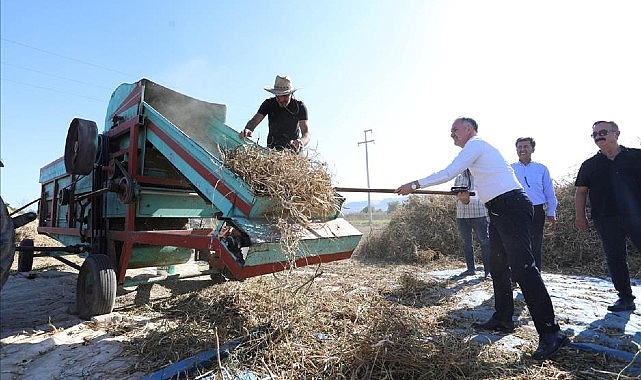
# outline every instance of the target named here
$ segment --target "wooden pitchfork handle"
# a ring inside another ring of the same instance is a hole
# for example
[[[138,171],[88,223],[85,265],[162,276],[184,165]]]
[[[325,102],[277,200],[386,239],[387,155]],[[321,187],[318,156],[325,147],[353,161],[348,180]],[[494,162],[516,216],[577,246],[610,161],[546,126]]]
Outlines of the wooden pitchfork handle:
[[[369,188],[361,188],[339,187],[333,188],[338,192],[344,192],[379,193],[395,193],[395,189]],[[461,188],[460,191],[444,191],[430,190],[418,189],[413,191],[412,194],[423,194],[446,195],[455,195],[459,192],[464,191],[468,191]],[[476,192],[470,192],[470,196],[474,196]]]

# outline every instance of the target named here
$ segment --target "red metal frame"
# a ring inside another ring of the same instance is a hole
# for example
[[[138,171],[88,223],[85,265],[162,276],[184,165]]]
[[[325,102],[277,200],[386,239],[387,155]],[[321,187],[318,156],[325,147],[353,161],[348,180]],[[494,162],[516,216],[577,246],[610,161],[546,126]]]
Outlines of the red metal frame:
[[[292,264],[288,261],[284,261],[252,266],[241,266],[234,256],[214,234],[213,229],[202,229],[200,230],[174,230],[152,231],[110,231],[110,239],[117,241],[129,241],[133,246],[133,242],[154,245],[166,245],[203,250],[213,251],[233,275],[236,279],[244,279],[289,269]],[[296,266],[304,266],[351,258],[353,251],[346,251],[333,254],[311,256],[295,259]]]

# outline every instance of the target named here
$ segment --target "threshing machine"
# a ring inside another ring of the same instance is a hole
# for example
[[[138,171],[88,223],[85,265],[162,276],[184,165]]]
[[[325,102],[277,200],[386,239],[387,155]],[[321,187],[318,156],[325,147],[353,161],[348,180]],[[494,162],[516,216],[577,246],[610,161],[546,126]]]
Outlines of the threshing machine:
[[[95,122],[76,118],[71,121],[66,138],[64,156],[41,168],[40,175],[41,191],[38,232],[53,237],[65,246],[61,248],[46,247],[46,252],[28,242],[16,248],[24,258],[42,255],[55,257],[74,267],[72,262],[62,257],[67,254],[82,254],[85,258],[81,266],[74,265],[79,271],[76,300],[79,315],[84,318],[112,312],[118,287],[137,283],[126,272],[130,269],[153,267],[174,268],[195,259],[209,264],[194,275],[224,276],[231,279],[242,279],[275,272],[288,268],[349,258],[360,240],[361,233],[336,213],[332,216],[313,220],[311,224],[300,228],[299,243],[293,256],[280,248],[281,232],[267,215],[276,207],[273,199],[256,195],[244,181],[223,165],[223,153],[244,144],[236,131],[225,125],[226,106],[197,100],[143,78],[136,83],[120,85],[113,93],[107,109],[104,130],[100,135]],[[191,228],[188,223],[195,219],[207,219],[214,222],[207,228]],[[193,276],[169,272],[170,280]]]

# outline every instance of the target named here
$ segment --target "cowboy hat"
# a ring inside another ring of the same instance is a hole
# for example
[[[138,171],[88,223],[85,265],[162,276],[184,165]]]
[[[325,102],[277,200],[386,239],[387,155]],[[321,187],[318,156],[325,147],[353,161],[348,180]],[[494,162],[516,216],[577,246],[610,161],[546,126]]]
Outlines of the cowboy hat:
[[[276,75],[275,82],[273,88],[266,86],[265,90],[275,95],[284,95],[291,94],[298,89],[292,87],[291,80],[288,76],[284,76]]]

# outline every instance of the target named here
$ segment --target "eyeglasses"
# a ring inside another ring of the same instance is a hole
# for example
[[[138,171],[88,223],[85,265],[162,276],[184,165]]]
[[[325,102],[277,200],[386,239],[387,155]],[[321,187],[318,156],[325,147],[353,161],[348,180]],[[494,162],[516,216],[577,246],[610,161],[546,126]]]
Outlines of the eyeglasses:
[[[604,129],[597,132],[593,132],[591,135],[592,138],[596,138],[597,136],[602,137],[606,136],[607,135],[611,132],[615,132],[612,130],[610,130]]]

